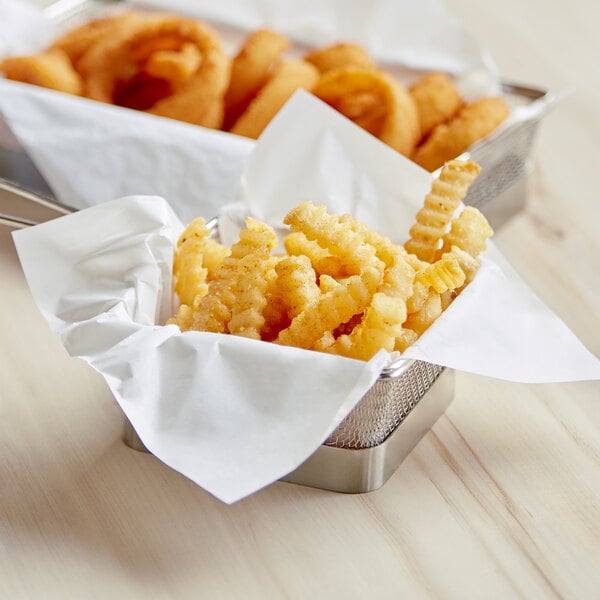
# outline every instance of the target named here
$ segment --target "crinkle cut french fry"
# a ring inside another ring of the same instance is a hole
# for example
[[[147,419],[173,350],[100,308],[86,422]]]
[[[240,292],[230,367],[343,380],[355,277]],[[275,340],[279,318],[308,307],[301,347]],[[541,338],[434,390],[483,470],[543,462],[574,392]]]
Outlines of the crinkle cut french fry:
[[[480,166],[471,161],[464,161],[454,160],[445,164],[439,177],[433,181],[431,190],[425,198],[424,205],[418,212],[416,216],[416,222],[410,229],[410,239],[403,245],[407,251],[416,255],[420,259],[432,263],[440,246],[440,242],[453,215],[465,196],[470,186],[480,172]]]
[[[431,289],[427,298],[422,308],[415,313],[407,315],[408,317],[404,323],[404,328],[411,329],[419,336],[439,317],[442,311],[441,300],[440,294]]]
[[[232,290],[236,299],[232,307],[231,318],[228,323],[228,330],[230,334],[256,339],[261,339],[261,331],[265,323],[263,312],[267,302],[266,293],[269,280],[269,273],[274,267],[275,259],[262,250],[247,255],[240,259],[236,267],[236,273],[235,282]]]
[[[354,328],[350,334],[340,336],[331,347],[335,353],[362,360],[370,360],[379,350],[384,349],[390,352],[394,350],[396,338],[401,334],[402,324],[406,318],[406,303],[402,298],[388,295],[379,292],[374,295],[370,304],[366,309],[359,325]]]
[[[443,236],[443,246],[440,253],[445,253],[455,246],[465,251],[475,258],[486,249],[486,240],[493,235],[493,230],[482,213],[474,207],[467,206],[451,224],[450,231]]]
[[[375,267],[367,267],[361,275],[350,276],[344,283],[321,295],[317,301],[307,307],[296,317],[292,321],[289,327],[279,333],[276,343],[310,349],[327,332],[348,321],[351,317],[364,311],[371,301],[373,295],[381,280],[381,273]]]
[[[465,274],[465,280],[463,287],[472,280],[480,266],[480,262],[479,258],[473,257],[467,252],[456,246],[452,246],[449,251],[444,254],[443,256],[449,255],[455,258]]]
[[[323,248],[314,240],[308,240],[304,233],[300,231],[288,233],[284,239],[284,245],[286,250],[289,255],[308,257],[317,276],[324,274],[334,277],[343,277],[349,275],[346,271],[345,266],[340,258],[332,255],[327,249]]]
[[[323,248],[327,249],[332,255],[340,258],[348,267],[350,274],[359,274],[364,267],[376,265],[379,269],[383,270],[383,265],[376,256],[376,249],[371,245],[366,243],[363,236],[352,230],[352,226],[348,223],[343,222],[339,216],[328,214],[325,206],[315,206],[310,200],[300,204],[286,215],[284,223],[290,226],[292,231],[301,231],[310,240],[314,240]]]
[[[337,353],[362,360],[368,360],[381,349],[393,351],[395,346],[395,340],[402,332],[402,324],[407,316],[407,300],[412,294],[415,271],[407,259],[407,255],[403,248],[388,244],[384,238],[377,242],[379,247],[385,249],[385,257],[390,264],[385,270],[378,291],[374,296],[370,305],[365,311],[363,317],[353,328],[349,335],[340,335],[328,351],[333,350]]]
[[[316,274],[308,257],[304,256],[293,256],[282,259],[275,268],[278,277],[277,282],[280,290],[280,294],[283,300],[286,305],[288,316],[292,318],[298,315],[308,306],[318,301],[321,293],[318,285],[316,281]]]
[[[210,282],[208,294],[201,299],[198,308],[194,313],[192,329],[220,333],[225,333],[232,314],[232,308],[235,301],[235,274],[238,262],[246,256],[255,253],[259,253],[266,257],[276,246],[278,242],[277,237],[271,227],[255,219],[248,217],[246,221],[246,229],[241,229],[239,241],[234,244],[231,249],[231,255],[225,258],[221,267],[215,275],[214,280]]]
[[[175,283],[175,290],[182,304],[191,305],[196,295],[203,295],[209,290],[206,282],[208,271],[203,265],[204,241],[209,235],[205,220],[197,217],[184,230],[180,236],[177,243],[173,265],[173,272]]]
[[[290,211],[284,221],[293,230],[283,240],[288,255],[271,255],[277,243],[276,234],[267,224],[248,218],[238,240],[213,276],[205,278],[209,291],[203,296],[196,294],[191,305],[183,304],[170,322],[185,328],[233,334],[276,343],[368,360],[381,350],[402,352],[423,334],[472,279],[479,266],[479,254],[492,230],[478,210],[467,207],[455,218],[455,210],[478,169],[457,162],[448,166],[442,182],[432,188],[416,221],[435,223],[438,247],[425,259],[379,234],[351,216],[329,214],[325,208],[306,201]],[[189,268],[193,280],[206,257],[190,251],[198,245],[211,243],[201,222],[192,227],[177,252],[185,248],[198,259],[198,265],[192,260]],[[180,259],[179,269],[189,269]]]
[[[464,273],[455,257],[448,253],[416,275],[416,280],[426,286],[434,289],[437,293],[442,294],[450,290],[453,290],[462,286],[465,280],[465,273]]]

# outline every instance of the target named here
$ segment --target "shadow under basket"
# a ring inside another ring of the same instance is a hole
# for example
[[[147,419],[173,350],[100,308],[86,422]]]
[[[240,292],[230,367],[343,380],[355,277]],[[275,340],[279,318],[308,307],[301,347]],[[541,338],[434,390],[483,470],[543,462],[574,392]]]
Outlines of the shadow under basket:
[[[284,481],[343,493],[364,493],[378,489],[386,482],[421,439],[428,432],[452,401],[454,392],[454,371],[436,365],[414,360],[403,360],[397,365],[384,370],[376,382],[326,440],[303,464],[282,479]],[[125,418],[123,440],[133,450],[148,452],[129,421]]]

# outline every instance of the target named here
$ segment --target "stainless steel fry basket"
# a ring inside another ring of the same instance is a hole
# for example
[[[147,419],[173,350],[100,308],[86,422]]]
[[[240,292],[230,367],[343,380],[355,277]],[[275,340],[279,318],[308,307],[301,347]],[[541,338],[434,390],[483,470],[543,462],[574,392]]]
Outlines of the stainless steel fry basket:
[[[439,366],[416,360],[400,359],[382,372],[377,381],[323,443],[320,448],[297,469],[285,477],[284,481],[348,493],[359,493],[371,491],[382,486],[419,441],[443,413],[453,398],[453,372]],[[142,451],[148,451],[129,422],[125,419],[124,440],[130,447]],[[218,239],[218,219],[212,219],[207,224],[212,236]]]

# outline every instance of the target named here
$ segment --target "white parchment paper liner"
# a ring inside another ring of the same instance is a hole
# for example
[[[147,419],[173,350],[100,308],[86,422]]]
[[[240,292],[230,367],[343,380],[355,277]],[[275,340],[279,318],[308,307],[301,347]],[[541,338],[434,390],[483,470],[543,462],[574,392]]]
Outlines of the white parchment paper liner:
[[[181,334],[175,326],[159,326],[170,312],[170,272],[173,248],[183,225],[162,197],[136,196],[114,200],[14,234],[17,250],[36,303],[71,355],[81,357],[103,374],[118,402],[151,452],[223,501],[232,503],[285,475],[304,462],[375,381],[389,357],[383,351],[369,363],[230,336],[196,332]],[[270,125],[251,153],[240,186],[239,204],[226,207],[220,221],[230,231],[242,213],[249,211],[269,222],[279,221],[289,207],[308,197],[338,212],[351,212],[394,239],[402,241],[431,182],[430,175],[354,125],[310,95],[299,91]],[[475,280],[405,355],[458,369],[516,381],[547,382],[600,378],[600,363],[507,266],[503,258],[491,248]]]
[[[33,296],[53,331],[58,332],[70,354],[81,357],[104,376],[112,392],[148,449],[166,464],[179,471],[225,502],[234,502],[285,475],[302,463],[323,441],[374,382],[387,360],[383,353],[368,364],[230,336],[196,332],[181,334],[176,326],[154,326],[170,313],[170,275],[173,247],[183,227],[166,202],[159,197],[137,196],[111,201],[15,234],[15,241]]]
[[[242,137],[144,113],[104,104],[0,78],[0,111],[59,200],[65,205],[80,209],[128,194],[157,194],[168,200],[184,223],[198,214],[217,214],[224,204],[233,200],[245,159],[255,143]]]

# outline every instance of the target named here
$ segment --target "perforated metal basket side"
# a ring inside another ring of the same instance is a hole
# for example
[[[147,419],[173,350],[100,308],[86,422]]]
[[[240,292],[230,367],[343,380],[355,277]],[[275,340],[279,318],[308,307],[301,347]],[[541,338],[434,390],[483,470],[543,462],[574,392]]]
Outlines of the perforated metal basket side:
[[[491,201],[510,187],[520,178],[528,174],[530,161],[529,154],[536,128],[536,123],[530,122],[508,130],[504,134],[493,140],[474,148],[470,153],[472,159],[482,167],[481,176],[472,184],[464,203],[482,209]]]
[[[397,375],[382,375],[353,409],[325,441],[325,445],[341,448],[356,449],[370,448],[380,444],[399,426],[430,388],[443,371],[443,367],[420,361],[411,361],[406,368]]]
[[[527,176],[531,169],[531,152],[539,122],[548,109],[554,102],[554,96],[546,91],[528,87],[504,83],[502,87],[502,94],[513,107],[530,106],[537,102],[540,110],[532,112],[532,116],[521,119],[476,144],[469,149],[468,156],[482,167],[481,173],[470,188],[465,200],[465,204],[479,208],[485,214],[487,206],[511,189],[517,190],[517,184]],[[503,198],[505,204],[512,204],[515,212],[525,202],[511,202]],[[493,223],[497,226],[503,223]]]

